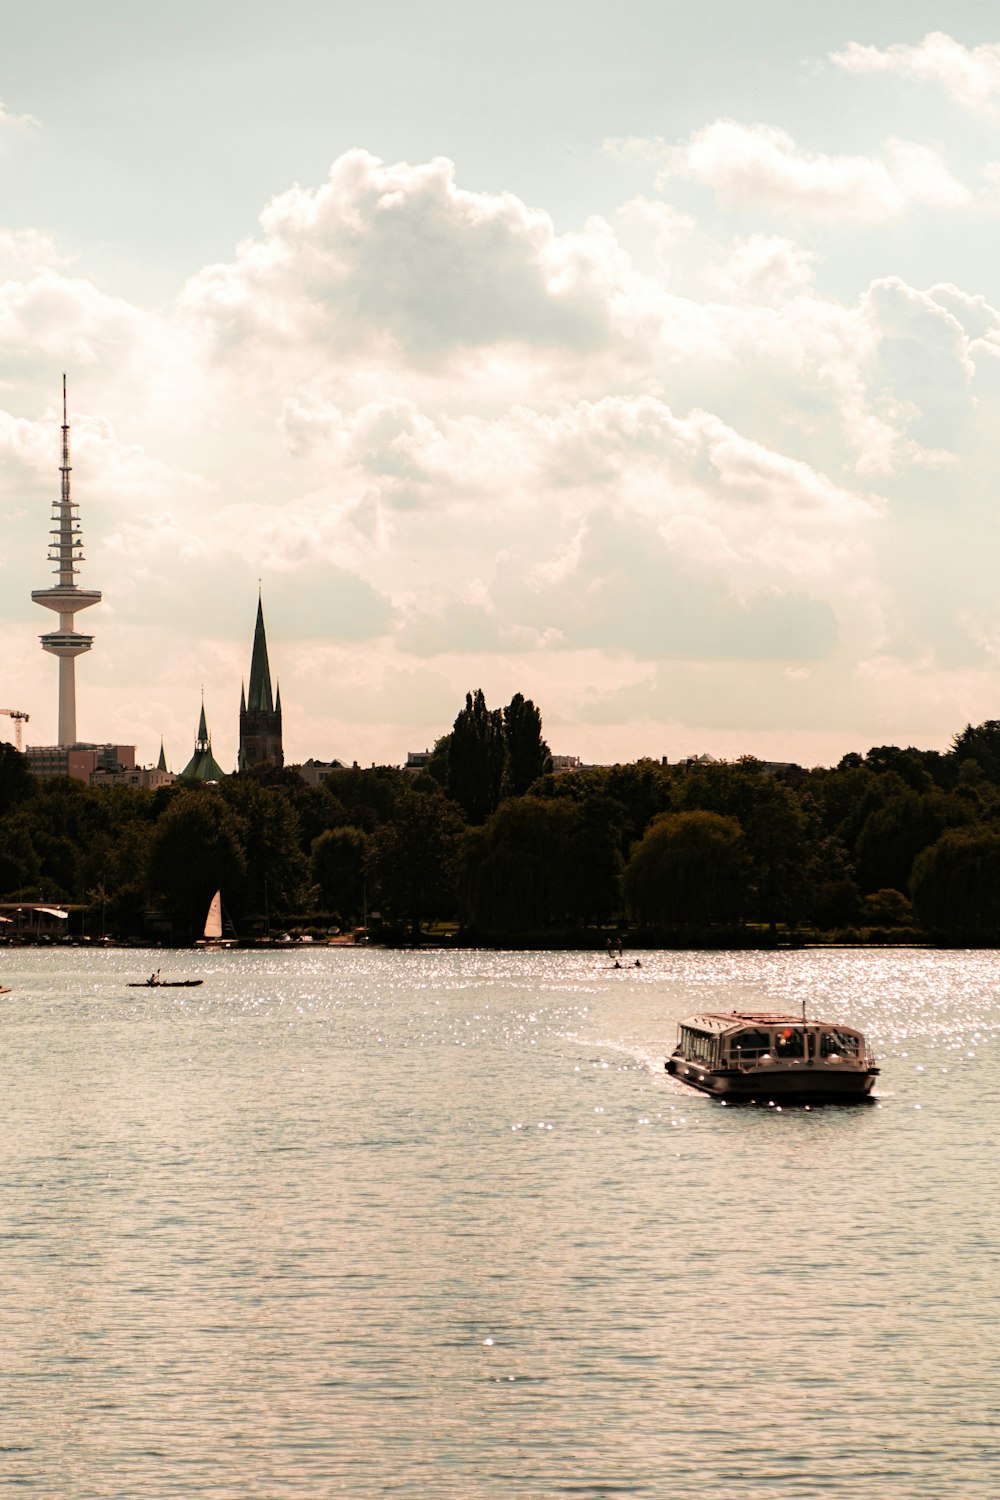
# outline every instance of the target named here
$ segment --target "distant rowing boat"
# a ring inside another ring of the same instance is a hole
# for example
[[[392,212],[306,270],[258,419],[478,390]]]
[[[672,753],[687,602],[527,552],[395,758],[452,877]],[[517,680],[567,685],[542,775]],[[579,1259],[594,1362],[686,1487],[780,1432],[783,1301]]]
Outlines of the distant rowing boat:
[[[196,987],[202,985],[204,981],[202,979],[164,980],[152,975],[149,979],[139,982],[128,982],[126,987],[135,988],[176,987]]]

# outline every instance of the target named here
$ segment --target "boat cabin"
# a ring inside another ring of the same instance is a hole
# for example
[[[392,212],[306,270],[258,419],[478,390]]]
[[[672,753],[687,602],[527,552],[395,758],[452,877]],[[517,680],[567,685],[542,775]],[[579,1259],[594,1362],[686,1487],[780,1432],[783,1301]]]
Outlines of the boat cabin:
[[[841,1025],[807,1021],[783,1015],[732,1013],[727,1015],[706,1014],[682,1023],[679,1029],[678,1050],[686,1059],[711,1067],[747,1068],[774,1062],[858,1061],[865,1049],[863,1033]]]

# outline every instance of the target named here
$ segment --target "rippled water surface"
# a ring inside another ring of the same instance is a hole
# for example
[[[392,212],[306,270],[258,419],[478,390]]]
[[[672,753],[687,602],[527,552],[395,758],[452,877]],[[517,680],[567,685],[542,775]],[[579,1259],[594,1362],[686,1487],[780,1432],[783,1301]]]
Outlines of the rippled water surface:
[[[326,949],[303,953],[160,954],[158,963],[206,979],[201,989],[148,992],[124,988],[151,967],[145,953],[13,950],[2,953],[0,1189],[0,1488],[48,1497],[421,1497],[869,1497],[873,1500],[976,1500],[998,1494],[1000,1216],[997,1163],[1000,957],[991,953],[644,954],[640,971],[582,954],[400,953]],[[694,1009],[801,1007],[866,1028],[884,1066],[873,1106],[809,1111],[726,1108],[666,1078],[662,1067],[678,1018]]]

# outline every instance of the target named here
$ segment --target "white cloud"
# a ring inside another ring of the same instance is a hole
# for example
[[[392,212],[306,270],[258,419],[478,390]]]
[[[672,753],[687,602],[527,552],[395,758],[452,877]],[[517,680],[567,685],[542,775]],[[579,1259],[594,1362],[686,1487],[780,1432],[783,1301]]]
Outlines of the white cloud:
[[[957,207],[971,201],[971,194],[950,174],[938,151],[928,147],[890,139],[883,158],[803,152],[785,130],[764,123],[748,126],[731,119],[720,119],[698,131],[682,146],[664,149],[662,142],[652,143],[651,157],[665,160],[659,178],[661,186],[674,178],[688,178],[712,189],[727,204],[752,204],[773,213],[832,221],[884,222],[916,204]]]
[[[10,112],[0,99],[0,132],[9,131],[13,132],[34,130],[40,128],[40,122],[31,114],[17,115]]]
[[[595,218],[577,233],[556,235],[549,215],[528,208],[512,194],[473,193],[456,187],[453,164],[443,158],[420,166],[387,165],[364,151],[351,151],[334,162],[327,182],[317,190],[295,187],[273,199],[261,214],[262,237],[240,245],[234,262],[207,267],[189,281],[181,305],[221,348],[309,343],[329,349],[386,353],[386,344],[410,358],[433,362],[454,351],[518,344],[582,354],[605,347],[610,338],[609,309],[628,264],[608,226]]]
[[[755,234],[736,242],[726,260],[713,272],[713,279],[722,293],[732,300],[779,306],[809,288],[813,280],[817,254],[784,237],[762,234]]]
[[[942,31],[929,32],[918,45],[894,44],[884,49],[852,42],[846,48],[830,55],[833,62],[855,74],[884,73],[910,79],[937,83],[953,101],[969,110],[986,115],[995,114],[997,96],[1000,92],[1000,44],[990,43],[968,48]]]
[[[121,371],[136,355],[143,359],[156,341],[153,329],[158,320],[122,299],[104,294],[87,279],[66,277],[58,268],[56,252],[51,237],[27,230],[0,243],[0,253],[24,260],[32,245],[37,246],[44,264],[35,274],[0,282],[0,349],[6,362],[16,361],[34,369],[44,360],[52,368],[103,366]]]

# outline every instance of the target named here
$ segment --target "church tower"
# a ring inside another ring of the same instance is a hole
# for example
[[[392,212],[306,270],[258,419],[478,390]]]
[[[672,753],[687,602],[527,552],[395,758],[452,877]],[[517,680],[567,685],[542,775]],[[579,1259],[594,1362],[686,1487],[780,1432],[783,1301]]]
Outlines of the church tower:
[[[259,595],[248,691],[241,689],[241,702],[239,724],[239,753],[238,768],[242,771],[267,762],[279,768],[283,767],[282,726],[280,688],[273,699],[261,599]]]

